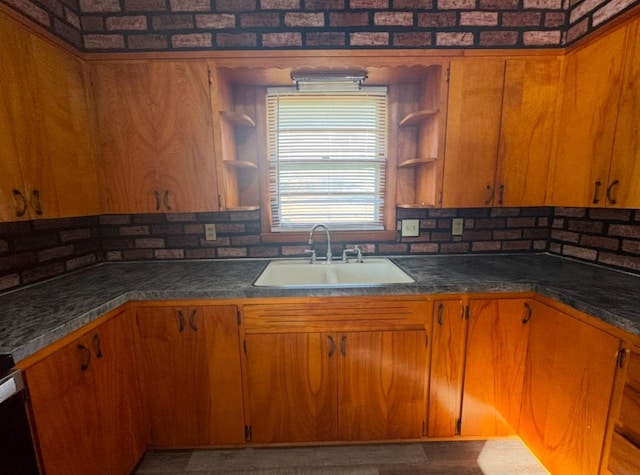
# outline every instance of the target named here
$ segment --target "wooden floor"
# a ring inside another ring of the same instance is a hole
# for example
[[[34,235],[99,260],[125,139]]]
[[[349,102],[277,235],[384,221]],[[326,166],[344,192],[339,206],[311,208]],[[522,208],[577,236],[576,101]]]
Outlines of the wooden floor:
[[[252,448],[229,450],[167,451],[148,451],[134,474],[195,475],[231,474],[238,475],[397,475],[405,474],[476,475],[542,475],[548,473],[518,438],[482,441],[431,442],[425,443],[289,448]]]

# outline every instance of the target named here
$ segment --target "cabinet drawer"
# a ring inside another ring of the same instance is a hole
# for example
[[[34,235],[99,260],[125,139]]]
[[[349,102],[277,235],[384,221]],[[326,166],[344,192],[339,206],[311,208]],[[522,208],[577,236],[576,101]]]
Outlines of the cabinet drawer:
[[[265,333],[349,331],[405,330],[418,330],[427,329],[431,314],[431,304],[427,301],[413,301],[370,299],[316,299],[304,302],[251,305],[243,305],[243,314],[247,333]]]
[[[640,448],[633,444],[623,436],[614,431],[612,442],[608,466],[608,470],[615,475],[630,475],[640,473]]]

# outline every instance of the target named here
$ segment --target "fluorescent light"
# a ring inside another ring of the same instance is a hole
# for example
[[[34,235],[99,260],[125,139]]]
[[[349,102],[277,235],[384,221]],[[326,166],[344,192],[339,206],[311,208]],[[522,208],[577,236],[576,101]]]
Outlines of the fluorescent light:
[[[360,90],[367,77],[366,71],[298,71],[291,73],[291,78],[298,90]]]

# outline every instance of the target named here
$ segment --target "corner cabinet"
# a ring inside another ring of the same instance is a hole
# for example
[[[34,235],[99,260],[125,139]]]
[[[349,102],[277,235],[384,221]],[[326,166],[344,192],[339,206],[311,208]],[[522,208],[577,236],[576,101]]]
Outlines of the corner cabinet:
[[[532,301],[527,356],[526,361],[519,426],[519,435],[551,473],[582,474],[586,475],[599,473],[609,409],[617,363],[620,340],[609,334],[560,311],[539,302]]]
[[[224,188],[221,205],[225,210],[259,210],[259,175],[258,162],[266,151],[265,132],[265,107],[266,87],[240,84],[234,81],[226,70],[210,64],[212,70],[211,91],[211,106],[214,116],[214,130],[219,172],[219,181]]]
[[[439,206],[440,200],[444,152],[444,123],[446,107],[447,85],[445,77],[446,68],[441,65],[431,65],[423,69],[414,82],[393,83],[389,85],[390,121],[398,121],[391,130],[397,130],[397,135],[391,134],[389,150],[397,151],[397,206],[403,208],[425,208]]]
[[[158,447],[189,447],[239,444],[244,442],[243,398],[237,314],[236,306],[225,306],[153,307],[139,307],[136,311],[136,346],[140,372],[143,407],[150,429],[151,445]]]
[[[128,315],[121,313],[27,369],[25,373],[34,423],[34,434],[38,444],[38,450],[41,466],[47,475],[125,474],[131,472],[144,452],[147,444],[140,405],[132,332]]]
[[[426,428],[426,390],[429,355],[427,330],[430,319],[430,304],[419,301],[376,301],[358,299],[348,300],[266,305],[244,305],[243,312],[245,321],[247,378],[249,398],[250,441],[258,443],[379,440],[416,438],[424,435]]]
[[[91,62],[91,76],[97,121],[97,139],[102,168],[104,211],[108,213],[189,212],[217,211],[219,206],[209,85],[209,71],[206,62],[192,61],[151,61]]]

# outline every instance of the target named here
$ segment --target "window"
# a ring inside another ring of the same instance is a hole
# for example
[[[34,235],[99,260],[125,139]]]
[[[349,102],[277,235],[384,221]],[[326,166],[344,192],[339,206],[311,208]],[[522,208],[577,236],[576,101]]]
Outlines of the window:
[[[307,230],[314,223],[325,223],[338,230],[384,230],[384,205],[387,146],[387,96],[385,87],[365,87],[358,91],[345,92],[333,91],[298,91],[294,88],[269,88],[267,92],[267,118],[269,157],[269,182],[272,232]]]

